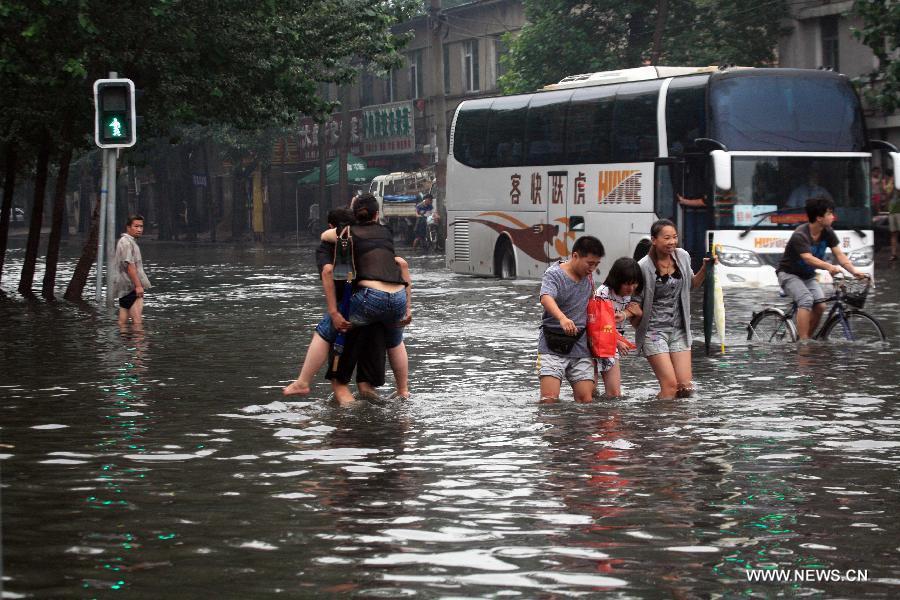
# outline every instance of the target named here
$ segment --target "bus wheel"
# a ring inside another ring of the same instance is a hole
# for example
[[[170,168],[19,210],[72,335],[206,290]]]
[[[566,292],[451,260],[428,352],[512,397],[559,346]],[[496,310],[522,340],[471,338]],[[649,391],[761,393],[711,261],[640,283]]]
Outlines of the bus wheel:
[[[651,244],[650,240],[646,239],[642,239],[636,247],[633,256],[634,261],[638,261],[647,255],[649,251]]]
[[[503,279],[516,279],[516,272],[514,252],[511,244],[509,240],[505,238],[501,238],[495,251],[494,265],[495,265],[494,271],[495,277]]]

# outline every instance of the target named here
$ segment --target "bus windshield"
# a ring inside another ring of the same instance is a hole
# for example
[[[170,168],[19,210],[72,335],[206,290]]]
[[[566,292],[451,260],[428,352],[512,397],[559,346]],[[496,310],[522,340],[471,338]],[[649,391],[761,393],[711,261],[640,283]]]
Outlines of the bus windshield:
[[[865,151],[865,133],[859,101],[849,83],[843,77],[824,72],[799,76],[795,74],[768,74],[764,72],[750,71],[716,79],[711,82],[709,97],[713,136],[731,151],[803,151],[858,152]]]
[[[733,189],[726,194],[717,196],[715,210],[716,226],[720,228],[740,228],[753,226],[764,229],[794,228],[807,220],[804,209],[807,198],[824,197],[835,201],[837,220],[833,227],[843,229],[871,229],[869,181],[864,158],[738,157],[733,158]],[[764,219],[766,213],[774,213]]]

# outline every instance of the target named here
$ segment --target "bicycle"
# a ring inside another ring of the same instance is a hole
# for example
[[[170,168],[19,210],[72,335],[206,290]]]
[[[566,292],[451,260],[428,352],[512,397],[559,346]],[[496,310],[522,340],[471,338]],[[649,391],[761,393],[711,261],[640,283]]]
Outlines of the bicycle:
[[[885,342],[887,338],[881,325],[874,317],[862,310],[871,285],[871,279],[867,278],[862,280],[836,277],[834,281],[834,294],[825,301],[833,303],[820,328],[812,337],[818,340],[840,340],[868,344]],[[798,341],[798,335],[794,319],[798,306],[794,301],[787,311],[774,307],[769,307],[754,313],[748,326],[748,342],[761,344],[774,344]]]
[[[443,241],[441,238],[438,223],[439,217],[430,215],[426,220],[426,227],[425,236],[422,243],[422,247],[426,253],[443,250]]]

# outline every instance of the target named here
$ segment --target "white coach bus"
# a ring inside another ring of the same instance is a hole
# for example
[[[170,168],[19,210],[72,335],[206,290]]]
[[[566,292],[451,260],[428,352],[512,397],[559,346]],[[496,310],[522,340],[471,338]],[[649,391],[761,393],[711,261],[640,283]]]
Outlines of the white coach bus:
[[[859,100],[847,77],[825,70],[669,67],[643,67],[571,77],[535,93],[470,100],[460,104],[453,120],[447,168],[446,203],[448,218],[447,265],[453,271],[485,276],[539,278],[550,262],[568,255],[573,242],[580,235],[591,234],[603,241],[608,259],[601,263],[601,276],[616,257],[646,253],[650,226],[658,218],[670,218],[677,223],[682,245],[699,261],[711,240],[718,246],[723,285],[737,286],[777,285],[775,269],[792,230],[807,219],[802,207],[809,196],[828,196],[836,203],[836,231],[846,254],[860,270],[872,273],[874,244],[871,220],[869,168],[873,146],[890,151],[896,172],[900,172],[900,153],[886,142],[868,141]]]

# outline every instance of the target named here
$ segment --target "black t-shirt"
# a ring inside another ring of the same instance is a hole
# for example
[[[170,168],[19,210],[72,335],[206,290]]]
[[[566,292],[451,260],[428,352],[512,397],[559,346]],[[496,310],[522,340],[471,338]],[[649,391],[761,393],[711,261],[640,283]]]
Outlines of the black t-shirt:
[[[809,253],[824,261],[826,250],[838,246],[840,242],[833,229],[825,227],[818,241],[814,243],[810,230],[810,224],[806,223],[797,227],[786,245],[784,253],[778,267],[777,271],[792,274],[804,279],[808,279],[815,276],[816,269],[808,264],[801,258],[802,254]]]
[[[321,276],[323,270],[326,265],[333,264],[334,258],[335,244],[322,241],[319,246],[315,251],[316,263],[319,275]]]

